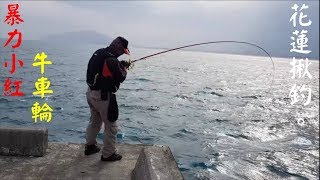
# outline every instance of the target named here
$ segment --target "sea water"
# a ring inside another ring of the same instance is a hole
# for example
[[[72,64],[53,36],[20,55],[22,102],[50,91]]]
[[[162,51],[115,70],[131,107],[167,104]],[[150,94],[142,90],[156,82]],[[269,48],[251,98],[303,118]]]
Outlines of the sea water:
[[[317,179],[319,173],[319,60],[310,62],[309,70],[313,78],[291,79],[291,58],[274,58],[275,72],[273,70],[271,61],[261,52],[262,57],[185,51],[174,51],[139,62],[128,73],[126,81],[122,84],[117,94],[120,115],[117,123],[121,131],[117,136],[118,142],[136,144],[162,144],[169,145],[185,179]],[[11,75],[8,68],[1,67],[0,82],[3,83],[8,76],[15,80],[21,79],[23,83],[21,89],[26,95],[22,97],[0,97],[0,126],[40,126],[49,128],[49,141],[54,142],[84,143],[86,127],[88,123],[90,114],[85,94],[87,87],[85,80],[88,61],[94,51],[104,45],[80,44],[76,45],[43,43],[36,41],[25,41],[23,45],[15,52],[18,58],[24,60],[24,67],[17,67],[15,74]],[[46,66],[44,76],[51,80],[50,88],[55,92],[42,99],[31,94],[35,89],[34,84],[41,76],[39,67],[32,67],[34,56],[44,51],[53,64]],[[312,95],[310,105],[304,106],[300,103],[292,105],[288,94],[294,84],[312,86]],[[53,108],[53,119],[49,122],[33,123],[31,108],[34,102],[47,103]],[[131,48],[131,58],[139,58],[160,51],[159,49]],[[1,62],[8,61],[12,52],[1,48]],[[102,144],[102,130],[98,136],[98,141]],[[129,59],[125,55],[119,59]]]

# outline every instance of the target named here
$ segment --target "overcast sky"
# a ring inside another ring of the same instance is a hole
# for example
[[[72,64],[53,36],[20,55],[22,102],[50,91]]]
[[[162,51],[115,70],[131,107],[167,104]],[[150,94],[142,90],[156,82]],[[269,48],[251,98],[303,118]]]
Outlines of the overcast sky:
[[[42,39],[48,35],[71,31],[92,30],[113,37],[120,35],[126,37],[132,45],[154,46],[161,47],[173,47],[190,43],[194,43],[206,41],[227,40],[237,40],[254,42],[268,46],[276,46],[280,44],[283,46],[290,46],[290,37],[293,30],[292,23],[288,22],[294,11],[290,7],[294,4],[289,1],[207,1],[200,2],[196,1],[167,1],[163,2],[159,1],[98,1],[94,2],[90,1],[44,1],[19,2],[21,17],[26,21],[22,24],[17,26],[19,30],[23,32],[24,39]],[[308,36],[310,40],[310,46],[316,51],[319,47],[319,1],[304,1],[310,8],[304,11],[312,21],[312,25],[307,27],[309,31]],[[7,12],[7,4],[15,1],[0,1],[0,14],[3,21]],[[0,37],[7,37],[7,33],[13,28],[3,23],[0,25]],[[301,1],[294,1],[301,5]]]

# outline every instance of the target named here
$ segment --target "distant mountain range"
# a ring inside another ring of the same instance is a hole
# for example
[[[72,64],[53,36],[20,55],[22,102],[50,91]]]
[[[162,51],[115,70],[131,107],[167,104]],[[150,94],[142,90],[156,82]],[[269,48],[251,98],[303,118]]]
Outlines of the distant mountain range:
[[[258,48],[251,45],[246,44],[230,43],[220,43],[216,44],[212,44],[196,46],[183,49],[181,50],[189,51],[210,52],[214,53],[235,54],[244,55],[263,56],[267,56],[267,54],[262,50]],[[274,46],[271,44],[267,42],[249,42],[259,46],[269,53],[272,57],[277,57],[290,58],[294,57],[299,58],[307,58],[315,60],[319,60],[319,50],[314,48],[312,53],[307,55],[296,53],[290,53],[290,46],[287,45],[290,43],[284,43],[282,42],[278,43],[278,46]],[[178,46],[174,47],[165,47],[167,48],[159,47],[153,47],[151,48],[160,49],[165,49],[165,50],[178,47]],[[149,47],[144,47],[147,48]]]
[[[109,44],[114,39],[109,36],[93,31],[78,31],[74,32],[67,32],[58,34],[50,35],[41,40],[48,41],[51,43],[69,43],[84,43],[103,44]]]

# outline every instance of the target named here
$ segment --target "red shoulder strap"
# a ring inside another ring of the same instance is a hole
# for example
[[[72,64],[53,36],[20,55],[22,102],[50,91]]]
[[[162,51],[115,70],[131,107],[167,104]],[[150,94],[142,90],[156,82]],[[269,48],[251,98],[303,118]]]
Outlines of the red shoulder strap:
[[[113,78],[112,74],[107,65],[106,61],[105,60],[103,67],[102,75],[105,77],[109,77],[109,75],[112,79]]]

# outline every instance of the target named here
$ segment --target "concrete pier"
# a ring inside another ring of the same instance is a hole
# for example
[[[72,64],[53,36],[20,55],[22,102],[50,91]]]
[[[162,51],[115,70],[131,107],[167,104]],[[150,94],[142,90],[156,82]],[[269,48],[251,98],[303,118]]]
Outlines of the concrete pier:
[[[42,156],[45,154],[48,144],[48,130],[45,128],[20,128],[16,127],[6,128],[0,127],[0,155],[10,155],[33,156]]]
[[[0,180],[25,179],[41,179],[45,180],[56,179],[83,179],[94,180],[98,179],[119,180],[128,180],[132,179],[141,180],[181,180],[183,178],[168,146],[137,145],[123,144],[117,144],[118,152],[123,156],[122,160],[114,162],[104,162],[100,161],[101,152],[87,156],[84,155],[84,144],[72,144],[48,143],[48,147],[43,157],[24,156],[0,155]],[[1,140],[4,136],[0,136]]]
[[[141,152],[139,156],[138,160],[132,173],[132,179],[137,180],[144,180],[163,179],[178,180],[183,179],[181,173],[177,167],[176,161],[175,160],[168,146],[150,146],[148,147],[144,147]]]

